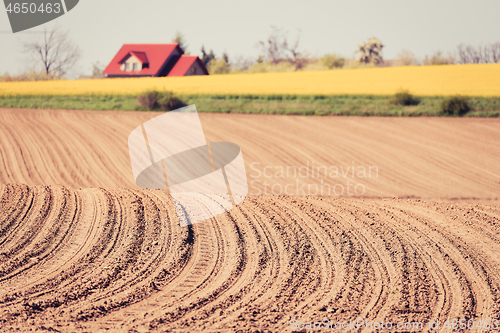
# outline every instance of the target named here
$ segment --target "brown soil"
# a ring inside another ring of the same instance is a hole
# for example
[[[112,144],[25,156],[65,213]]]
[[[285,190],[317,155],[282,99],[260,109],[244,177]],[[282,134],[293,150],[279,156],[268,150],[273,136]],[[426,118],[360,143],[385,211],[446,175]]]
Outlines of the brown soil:
[[[0,324],[3,331],[97,331],[274,332],[291,330],[290,320],[319,322],[326,318],[335,322],[359,318],[382,322],[424,322],[451,319],[499,319],[500,313],[500,156],[500,121],[491,119],[307,117],[201,114],[202,122],[208,141],[229,141],[241,145],[249,176],[251,162],[260,162],[262,166],[300,166],[311,160],[318,165],[377,165],[380,177],[358,180],[366,186],[366,194],[360,197],[278,196],[251,195],[238,207],[210,220],[187,227],[179,227],[171,197],[165,191],[141,190],[134,185],[128,158],[127,137],[130,130],[159,113],[32,110],[0,110]],[[273,178],[272,182],[283,185],[291,179]],[[333,185],[340,179],[327,179]]]

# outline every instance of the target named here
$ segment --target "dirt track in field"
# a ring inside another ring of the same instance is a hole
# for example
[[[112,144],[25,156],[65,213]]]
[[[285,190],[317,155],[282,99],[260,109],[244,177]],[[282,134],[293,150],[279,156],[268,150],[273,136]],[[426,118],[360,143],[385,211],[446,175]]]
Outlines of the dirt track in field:
[[[363,178],[350,177],[366,186],[364,197],[249,196],[241,205],[208,221],[180,228],[171,197],[165,192],[138,189],[133,183],[127,152],[127,135],[131,130],[158,113],[21,110],[0,110],[0,323],[3,330],[74,331],[211,331],[274,332],[291,330],[290,321],[353,320],[426,322],[451,318],[500,319],[500,147],[500,121],[491,119],[290,117],[201,114],[201,118],[208,141],[230,141],[241,145],[250,180],[267,180],[284,186],[291,178],[253,178],[251,163],[259,162],[260,171],[265,166],[301,166],[312,160],[318,165],[339,166],[378,166],[379,177]],[[333,177],[324,180],[333,185],[346,179]],[[315,182],[311,177],[299,181]]]

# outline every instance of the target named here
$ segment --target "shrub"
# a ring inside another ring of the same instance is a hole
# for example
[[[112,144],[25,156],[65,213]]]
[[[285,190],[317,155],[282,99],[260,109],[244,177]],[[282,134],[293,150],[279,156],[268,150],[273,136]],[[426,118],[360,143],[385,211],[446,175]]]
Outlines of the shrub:
[[[423,61],[423,65],[427,66],[430,65],[442,65],[452,64],[456,63],[454,57],[450,55],[446,57],[442,53],[438,51],[431,57],[426,56],[424,60]]]
[[[406,90],[400,90],[402,91],[398,91],[390,101],[390,104],[397,105],[407,106],[412,105],[418,105],[420,101],[411,94]]]
[[[158,103],[161,110],[168,111],[174,110],[187,105],[178,98],[171,92],[165,92],[161,94],[159,94]]]
[[[28,72],[27,72],[17,75],[11,76],[7,71],[4,75],[0,74],[0,82],[26,81],[43,81],[56,80],[61,79],[61,78],[48,74],[46,74],[43,70],[41,71],[32,70]]]
[[[440,110],[442,115],[447,115],[449,116],[454,115],[461,116],[465,114],[471,110],[470,106],[467,99],[462,96],[453,96],[444,99],[440,104]]]
[[[143,106],[150,110],[151,110],[157,107],[158,92],[153,90],[151,90],[143,93],[139,95],[138,96],[137,100],[139,105]]]
[[[226,74],[230,73],[231,69],[229,64],[228,63],[225,59],[221,58],[222,59],[213,59],[208,63],[207,68],[209,74]]]
[[[273,65],[272,63],[268,62],[261,62],[253,65],[248,68],[240,73],[256,73],[279,72],[292,72],[296,70],[296,69],[294,65],[287,62],[281,62],[277,64]]]
[[[139,105],[144,107],[149,110],[157,110],[170,111],[187,105],[184,102],[178,98],[171,92],[167,91],[163,92],[159,92],[154,90],[149,90],[137,96],[137,101]]]
[[[339,56],[335,54],[326,54],[320,60],[321,64],[328,68],[329,69],[337,68],[341,68],[344,66],[345,62],[345,58]]]

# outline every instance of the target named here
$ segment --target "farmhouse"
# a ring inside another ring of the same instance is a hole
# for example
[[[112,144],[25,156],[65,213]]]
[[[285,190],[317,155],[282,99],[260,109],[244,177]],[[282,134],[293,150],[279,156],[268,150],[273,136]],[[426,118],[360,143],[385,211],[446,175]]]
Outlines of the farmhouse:
[[[124,44],[103,72],[104,76],[109,78],[118,77],[146,77],[179,76],[202,75],[208,75],[208,71],[198,56],[185,55],[184,52],[176,42],[171,44]]]

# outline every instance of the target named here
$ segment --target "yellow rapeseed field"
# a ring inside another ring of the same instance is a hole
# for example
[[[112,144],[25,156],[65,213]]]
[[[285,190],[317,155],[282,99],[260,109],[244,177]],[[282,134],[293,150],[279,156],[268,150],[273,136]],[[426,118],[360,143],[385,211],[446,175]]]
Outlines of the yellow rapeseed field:
[[[181,94],[361,94],[390,95],[401,89],[406,89],[416,95],[452,95],[457,94],[473,96],[500,96],[500,64],[482,64],[476,65],[419,66],[341,70],[250,74],[218,75],[163,78],[140,78],[114,79],[35,82],[8,82],[0,83],[0,95],[63,95],[86,94],[136,94],[148,89],[168,90]]]

